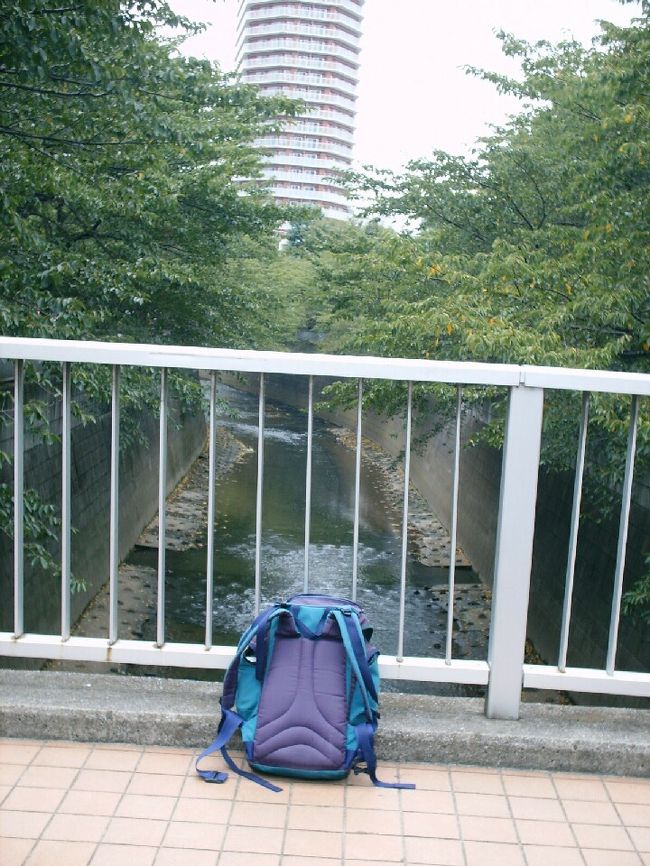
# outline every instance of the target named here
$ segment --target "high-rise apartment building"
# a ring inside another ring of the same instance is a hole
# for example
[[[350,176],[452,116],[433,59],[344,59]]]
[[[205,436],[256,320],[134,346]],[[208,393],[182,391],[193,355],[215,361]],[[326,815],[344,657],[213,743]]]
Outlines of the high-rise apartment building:
[[[257,85],[264,95],[282,95],[305,102],[305,112],[290,123],[282,133],[266,136],[257,142],[266,151],[264,171],[276,201],[319,206],[327,217],[346,219],[351,214],[344,191],[336,175],[351,166],[363,0],[240,0],[238,30],[238,68],[243,81]]]

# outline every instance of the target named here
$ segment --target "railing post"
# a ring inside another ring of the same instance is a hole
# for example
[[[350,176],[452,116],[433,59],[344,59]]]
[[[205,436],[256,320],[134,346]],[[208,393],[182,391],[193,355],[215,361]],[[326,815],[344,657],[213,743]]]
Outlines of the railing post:
[[[498,524],[497,532],[488,663],[490,670],[485,712],[489,718],[518,719],[521,694],[534,530],[543,409],[543,389],[518,386],[511,388],[504,442]]]

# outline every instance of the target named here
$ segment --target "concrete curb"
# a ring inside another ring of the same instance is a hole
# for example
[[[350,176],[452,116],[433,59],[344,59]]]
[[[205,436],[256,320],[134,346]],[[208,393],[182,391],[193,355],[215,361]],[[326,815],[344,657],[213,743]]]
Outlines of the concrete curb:
[[[474,698],[454,698],[386,693],[381,698],[382,714],[377,740],[378,756],[385,760],[393,760],[639,776],[650,776],[650,713],[646,710],[566,706],[547,704],[523,704],[519,721],[488,720],[483,713],[483,700]],[[0,735],[6,737],[111,742],[202,748],[212,740],[218,719],[219,684],[184,680],[43,671],[0,670]]]

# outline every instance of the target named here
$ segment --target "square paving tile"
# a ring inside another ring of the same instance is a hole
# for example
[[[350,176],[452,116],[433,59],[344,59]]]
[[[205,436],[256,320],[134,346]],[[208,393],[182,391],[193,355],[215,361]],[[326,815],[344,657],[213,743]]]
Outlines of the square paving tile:
[[[0,866],[223,866],[388,866],[400,863],[421,866],[650,866],[650,780],[634,778],[418,764],[386,765],[382,777],[415,781],[417,790],[376,789],[364,775],[333,783],[281,780],[282,791],[276,794],[232,773],[224,785],[209,785],[194,776],[192,750],[108,744],[39,742],[2,739],[0,747]]]

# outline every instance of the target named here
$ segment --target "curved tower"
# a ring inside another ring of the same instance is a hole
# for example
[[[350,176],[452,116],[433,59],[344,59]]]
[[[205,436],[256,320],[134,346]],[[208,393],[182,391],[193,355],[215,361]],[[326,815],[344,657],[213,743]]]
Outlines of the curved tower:
[[[337,173],[351,166],[363,0],[240,0],[238,30],[238,67],[243,82],[258,85],[263,95],[282,95],[305,102],[305,112],[289,124],[281,134],[265,136],[257,142],[266,152],[264,173],[276,200],[286,203],[319,206],[327,217],[346,219],[351,215],[344,191],[337,181]]]

